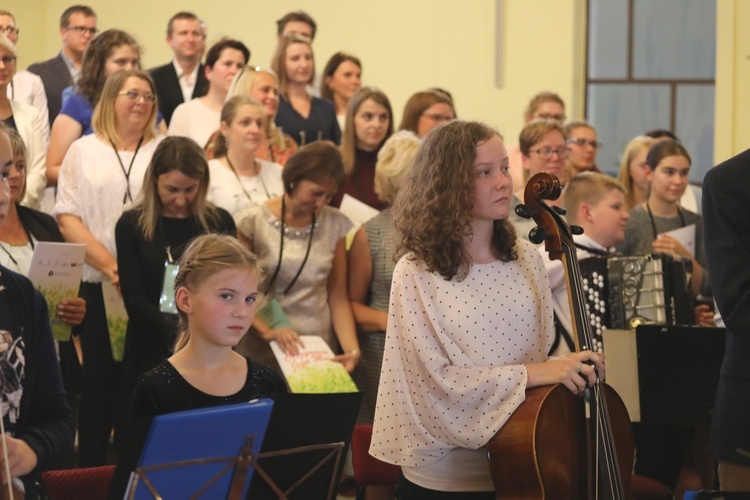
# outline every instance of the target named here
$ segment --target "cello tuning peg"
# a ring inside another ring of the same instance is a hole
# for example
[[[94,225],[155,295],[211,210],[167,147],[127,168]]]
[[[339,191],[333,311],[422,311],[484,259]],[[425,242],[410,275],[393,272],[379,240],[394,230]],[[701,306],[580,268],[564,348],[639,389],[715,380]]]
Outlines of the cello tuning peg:
[[[516,214],[523,218],[528,219],[532,218],[532,211],[526,205],[522,204],[518,204],[515,208],[515,210]]]
[[[569,226],[570,230],[573,235],[580,235],[584,233],[584,229],[580,226],[573,225]]]
[[[529,235],[529,240],[533,243],[538,245],[545,241],[547,237],[547,234],[545,230],[537,226],[530,230]]]
[[[560,215],[566,215],[567,211],[564,209],[560,207],[552,205],[551,207],[554,211]]]

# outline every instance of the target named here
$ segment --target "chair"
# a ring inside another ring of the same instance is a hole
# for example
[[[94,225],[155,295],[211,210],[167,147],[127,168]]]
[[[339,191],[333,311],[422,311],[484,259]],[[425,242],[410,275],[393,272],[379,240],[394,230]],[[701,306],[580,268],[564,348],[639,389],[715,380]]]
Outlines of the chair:
[[[372,435],[372,425],[356,425],[353,433],[351,446],[352,450],[352,461],[355,481],[362,490],[365,486],[386,485],[394,486],[399,482],[401,471],[399,466],[389,464],[369,455],[369,451]],[[357,498],[364,498],[361,494]]]
[[[106,500],[115,468],[114,464],[99,467],[47,471],[41,474],[44,485],[52,500],[79,500],[85,498],[89,500]]]

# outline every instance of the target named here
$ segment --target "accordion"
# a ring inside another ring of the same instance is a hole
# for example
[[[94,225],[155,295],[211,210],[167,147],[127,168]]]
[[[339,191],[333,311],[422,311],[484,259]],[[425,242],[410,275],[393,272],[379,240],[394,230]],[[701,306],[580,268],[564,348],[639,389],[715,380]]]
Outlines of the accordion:
[[[641,324],[682,325],[691,325],[693,321],[693,302],[689,287],[689,278],[692,272],[691,260],[682,257],[666,254],[620,257],[592,257],[580,261],[584,292],[592,328],[597,341],[600,341],[602,328],[619,329],[634,329]]]

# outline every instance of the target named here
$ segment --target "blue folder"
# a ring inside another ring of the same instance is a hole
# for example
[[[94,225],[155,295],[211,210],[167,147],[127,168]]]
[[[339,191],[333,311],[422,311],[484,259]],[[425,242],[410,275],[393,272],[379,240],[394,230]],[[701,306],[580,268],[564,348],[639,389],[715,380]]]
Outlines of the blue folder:
[[[261,399],[253,402],[166,414],[154,418],[144,445],[136,471],[131,478],[129,489],[135,488],[135,499],[152,500],[156,498],[147,486],[148,482],[162,498],[176,499],[189,498],[204,489],[199,498],[227,498],[234,470],[234,461],[241,453],[244,445],[256,455],[260,450],[270,417],[273,404],[271,399]],[[247,491],[253,471],[251,466],[247,472],[243,488],[243,498]]]

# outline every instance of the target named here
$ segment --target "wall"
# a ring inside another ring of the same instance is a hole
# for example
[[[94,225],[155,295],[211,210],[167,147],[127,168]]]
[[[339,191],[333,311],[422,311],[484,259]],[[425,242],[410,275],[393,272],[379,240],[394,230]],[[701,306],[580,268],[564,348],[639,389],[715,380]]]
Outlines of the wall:
[[[194,0],[153,2],[132,0],[126,4],[104,0],[93,0],[88,3],[98,12],[100,29],[116,27],[129,29],[145,47],[144,66],[149,67],[166,62],[171,55],[164,41],[165,22],[177,9],[192,10],[205,18],[209,27],[209,43],[224,35],[240,38],[253,50],[252,64],[268,65],[275,43],[275,20],[289,10],[304,8],[314,16],[320,27],[315,46],[319,68],[332,53],[343,49],[363,59],[365,83],[379,85],[390,97],[398,120],[405,102],[414,91],[431,86],[442,86],[454,93],[460,118],[483,120],[499,128],[509,142],[515,142],[522,126],[523,108],[533,93],[543,89],[554,89],[567,101],[571,119],[582,117],[585,40],[585,0],[408,0],[383,0],[376,4],[363,0],[328,0],[324,3],[311,0],[278,0],[274,2],[214,0],[208,10],[205,2]],[[717,162],[750,147],[750,58],[750,2],[739,0],[717,0],[717,50],[715,144],[714,155]],[[59,49],[58,18],[71,1],[53,0],[6,0],[3,6],[16,14],[21,30],[20,67],[54,56]],[[501,7],[501,48],[503,87],[495,87],[496,6]]]
[[[718,163],[750,147],[750,83],[750,3],[743,0],[717,0],[717,50],[715,126],[715,161]]]
[[[197,0],[161,1],[131,0],[125,3],[108,0],[89,0],[88,4],[97,11],[100,29],[123,28],[135,35],[145,49],[143,60],[145,68],[168,62],[171,54],[164,40],[166,20],[178,10],[192,10],[207,21],[209,44],[224,35],[238,38],[251,48],[251,64],[268,66],[275,44],[275,21],[289,10],[306,9],[316,20],[320,28],[314,44],[318,69],[322,69],[330,55],[340,50],[351,52],[363,61],[365,83],[380,86],[390,98],[398,121],[406,101],[413,92],[432,86],[444,87],[453,93],[460,118],[486,121],[499,129],[514,144],[523,124],[523,110],[531,96],[539,90],[556,90],[568,104],[568,116],[579,119],[582,102],[584,0],[473,0],[461,2],[453,0],[382,0],[378,3],[362,0],[328,0],[324,2],[305,0],[278,0],[274,2],[215,0],[208,4]],[[19,47],[21,54],[20,67],[51,57],[59,50],[59,15],[72,2],[56,0],[6,0],[5,7],[16,14],[21,32]],[[496,7],[501,7],[502,31],[503,87],[495,87]]]

